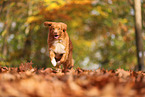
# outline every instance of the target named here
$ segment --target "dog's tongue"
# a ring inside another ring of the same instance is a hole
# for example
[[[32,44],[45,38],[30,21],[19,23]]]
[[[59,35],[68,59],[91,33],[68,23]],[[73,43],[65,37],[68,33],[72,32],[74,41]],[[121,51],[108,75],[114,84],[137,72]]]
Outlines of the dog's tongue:
[[[59,35],[55,35],[54,38],[57,39],[59,38]]]

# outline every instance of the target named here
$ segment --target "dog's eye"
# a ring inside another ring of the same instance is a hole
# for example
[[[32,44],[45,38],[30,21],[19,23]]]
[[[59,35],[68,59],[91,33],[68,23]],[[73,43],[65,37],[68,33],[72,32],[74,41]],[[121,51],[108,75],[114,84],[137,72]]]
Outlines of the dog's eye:
[[[55,30],[55,28],[52,29]]]

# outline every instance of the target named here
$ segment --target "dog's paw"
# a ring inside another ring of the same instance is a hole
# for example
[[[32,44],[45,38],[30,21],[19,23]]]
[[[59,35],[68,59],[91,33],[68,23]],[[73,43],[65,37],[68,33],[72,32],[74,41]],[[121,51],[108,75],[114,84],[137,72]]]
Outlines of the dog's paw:
[[[53,66],[57,66],[55,65],[57,64],[55,59],[53,58],[51,62]]]

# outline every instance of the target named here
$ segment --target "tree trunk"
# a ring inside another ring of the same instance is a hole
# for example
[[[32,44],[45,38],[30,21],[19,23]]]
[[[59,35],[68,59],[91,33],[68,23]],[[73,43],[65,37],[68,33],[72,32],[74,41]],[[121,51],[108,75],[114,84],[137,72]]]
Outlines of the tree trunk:
[[[26,36],[27,34],[26,39],[23,50],[23,57],[28,61],[30,61],[31,52],[32,42],[32,25],[30,24],[29,23],[25,31]],[[32,5],[30,1],[28,4],[28,16],[29,18],[32,14]]]
[[[138,66],[138,70],[143,70],[144,64],[144,53],[142,52],[144,52],[143,48],[143,44],[142,29],[142,22],[141,7],[141,0],[134,0],[134,4],[135,16],[135,29],[136,41],[137,55]]]
[[[24,46],[23,53],[23,57],[25,57],[27,61],[30,61],[31,49],[32,42],[31,41],[31,31],[27,36]]]
[[[7,57],[8,50],[8,46],[7,42],[9,34],[11,24],[10,13],[10,6],[7,10],[6,15],[6,21],[4,30],[2,34],[3,39],[3,43],[2,52],[3,56]],[[5,59],[4,58],[4,60],[5,60]]]

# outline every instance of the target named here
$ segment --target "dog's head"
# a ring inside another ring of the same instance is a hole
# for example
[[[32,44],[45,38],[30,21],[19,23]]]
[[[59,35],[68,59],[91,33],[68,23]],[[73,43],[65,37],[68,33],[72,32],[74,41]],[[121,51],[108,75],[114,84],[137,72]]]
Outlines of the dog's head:
[[[67,25],[64,23],[58,22],[60,23],[52,22],[44,22],[44,25],[48,27],[49,27],[49,32],[53,37],[54,39],[58,39],[65,36],[66,31],[67,29]]]

